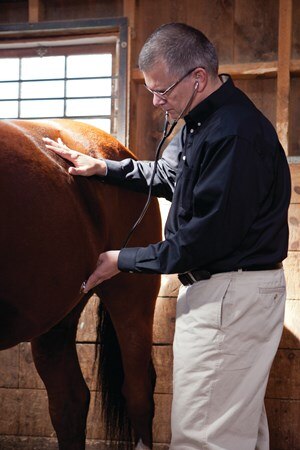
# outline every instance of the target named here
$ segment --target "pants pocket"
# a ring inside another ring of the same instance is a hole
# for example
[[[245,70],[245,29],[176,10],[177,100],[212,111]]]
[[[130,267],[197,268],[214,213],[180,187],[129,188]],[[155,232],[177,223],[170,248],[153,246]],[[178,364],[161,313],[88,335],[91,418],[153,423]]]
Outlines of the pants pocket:
[[[278,304],[285,296],[286,290],[285,286],[260,286],[258,289],[259,297],[260,301],[261,301],[264,308],[269,308]]]

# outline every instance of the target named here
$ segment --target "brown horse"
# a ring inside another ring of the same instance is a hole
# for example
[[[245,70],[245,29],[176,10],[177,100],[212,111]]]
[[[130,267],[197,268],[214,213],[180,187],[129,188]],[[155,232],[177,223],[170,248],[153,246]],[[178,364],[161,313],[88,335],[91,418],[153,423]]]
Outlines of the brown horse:
[[[143,206],[146,196],[101,182],[97,177],[74,177],[68,174],[68,163],[46,148],[42,140],[45,135],[53,139],[60,138],[71,148],[90,155],[119,160],[134,156],[111,136],[93,127],[69,120],[37,121],[8,120],[0,122],[0,157],[1,161],[0,200],[2,217],[0,229],[1,262],[0,305],[0,349],[5,349],[24,341],[31,341],[35,365],[47,389],[51,419],[57,435],[60,450],[83,450],[85,446],[85,433],[90,394],[83,378],[77,357],[75,339],[79,317],[91,294],[81,295],[81,284],[94,270],[99,253],[111,249],[119,249]],[[94,289],[101,300],[98,334],[100,338],[100,356],[99,369],[102,386],[104,416],[108,440],[128,441],[128,448],[132,447],[131,429],[127,425],[127,415],[134,431],[134,441],[152,447],[152,420],[154,413],[153,396],[155,373],[151,358],[153,313],[159,286],[159,277],[152,275],[121,274]],[[160,240],[161,223],[157,202],[153,200],[141,226],[134,233],[130,245],[141,246]]]

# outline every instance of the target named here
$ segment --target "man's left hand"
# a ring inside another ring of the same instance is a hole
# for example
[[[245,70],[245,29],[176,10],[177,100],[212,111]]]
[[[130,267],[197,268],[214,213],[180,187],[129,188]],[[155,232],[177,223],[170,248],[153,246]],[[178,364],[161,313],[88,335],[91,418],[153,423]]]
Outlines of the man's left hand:
[[[86,293],[99,284],[108,279],[114,276],[120,272],[118,268],[118,258],[120,251],[109,251],[100,254],[98,259],[96,268],[95,270],[88,279],[83,289],[83,292]]]

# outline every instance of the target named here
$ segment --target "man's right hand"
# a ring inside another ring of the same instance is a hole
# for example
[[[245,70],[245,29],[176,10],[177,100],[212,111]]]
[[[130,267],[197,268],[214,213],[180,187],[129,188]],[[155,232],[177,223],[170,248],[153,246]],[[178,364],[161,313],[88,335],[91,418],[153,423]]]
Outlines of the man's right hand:
[[[43,138],[43,139],[47,148],[52,150],[63,158],[71,162],[75,166],[69,167],[68,172],[73,175],[90,176],[94,175],[105,176],[106,174],[106,163],[103,161],[81,153],[71,149],[66,146],[60,138],[55,141],[47,137]]]

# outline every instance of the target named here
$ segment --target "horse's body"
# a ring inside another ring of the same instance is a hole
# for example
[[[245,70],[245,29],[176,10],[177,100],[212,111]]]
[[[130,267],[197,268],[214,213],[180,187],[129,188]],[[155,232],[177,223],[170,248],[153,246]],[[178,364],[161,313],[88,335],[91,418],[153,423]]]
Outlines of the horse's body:
[[[119,249],[146,200],[143,195],[103,183],[95,177],[73,177],[67,173],[68,164],[45,147],[41,137],[60,138],[70,147],[87,154],[119,160],[132,155],[112,137],[92,127],[68,120],[41,122],[11,120],[0,122],[0,156],[1,164],[0,187],[1,222],[0,229],[1,266],[0,301],[0,349],[5,349],[26,340],[31,341],[35,365],[47,388],[51,419],[56,432],[61,450],[81,450],[85,448],[86,419],[89,405],[89,394],[78,363],[75,342],[77,325],[82,310],[91,294],[83,295],[80,291],[82,282],[87,279],[95,267],[99,253],[109,249]],[[120,346],[124,374],[122,390],[126,403],[126,407],[134,432],[136,442],[141,439],[148,447],[152,445],[151,427],[153,414],[153,369],[151,360],[152,326],[155,301],[159,286],[159,277],[150,275],[120,274],[95,289],[111,318]],[[110,384],[114,378],[108,370],[114,371],[114,357],[119,353],[109,349],[105,340],[111,334],[106,315],[102,327],[101,353],[104,366],[102,372],[107,420],[111,438],[122,439],[125,435],[115,433],[122,420],[111,405]],[[160,240],[160,220],[157,202],[151,203],[150,210],[132,238],[131,246],[144,245]]]

